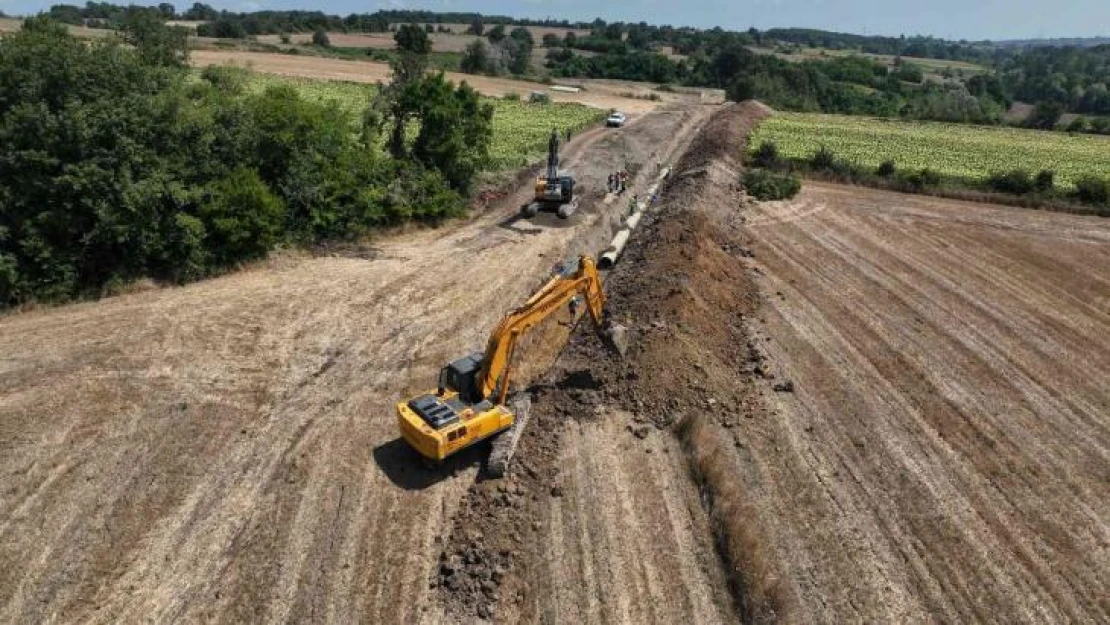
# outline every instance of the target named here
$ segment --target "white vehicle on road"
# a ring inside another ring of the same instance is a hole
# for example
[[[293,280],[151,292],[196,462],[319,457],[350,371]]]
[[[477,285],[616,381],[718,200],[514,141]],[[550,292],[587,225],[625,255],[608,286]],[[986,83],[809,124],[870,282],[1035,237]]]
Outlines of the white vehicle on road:
[[[613,111],[606,120],[606,125],[609,127],[621,127],[627,122],[627,116],[623,113]]]

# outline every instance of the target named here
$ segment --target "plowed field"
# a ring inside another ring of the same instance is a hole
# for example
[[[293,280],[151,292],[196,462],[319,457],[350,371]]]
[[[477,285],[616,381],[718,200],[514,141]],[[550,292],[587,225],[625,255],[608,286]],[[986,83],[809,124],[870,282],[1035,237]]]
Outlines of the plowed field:
[[[802,606],[816,620],[1051,622],[1108,622],[1110,616],[1110,414],[1110,224],[1107,220],[940,200],[811,183],[795,201],[758,206],[746,220],[765,303],[758,325],[779,375],[793,381],[796,391],[770,400],[778,415],[766,430],[751,437],[765,518],[778,519],[769,531]]]

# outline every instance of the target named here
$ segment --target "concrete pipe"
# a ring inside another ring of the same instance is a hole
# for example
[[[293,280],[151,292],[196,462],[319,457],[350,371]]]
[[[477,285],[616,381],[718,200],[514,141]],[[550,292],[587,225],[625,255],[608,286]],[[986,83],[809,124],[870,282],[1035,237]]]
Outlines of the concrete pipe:
[[[631,233],[630,229],[623,229],[616,234],[610,246],[606,252],[602,254],[599,263],[599,268],[604,269],[608,269],[614,266],[629,241]]]
[[[640,222],[642,218],[644,213],[642,208],[641,208],[628,217],[625,221],[625,225],[628,230],[633,230],[637,227]]]

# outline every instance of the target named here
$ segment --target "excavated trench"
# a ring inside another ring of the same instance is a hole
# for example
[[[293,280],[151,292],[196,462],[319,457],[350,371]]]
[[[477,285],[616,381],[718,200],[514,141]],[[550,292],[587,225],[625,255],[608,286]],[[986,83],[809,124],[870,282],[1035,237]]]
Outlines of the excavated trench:
[[[703,128],[676,166],[656,205],[647,211],[606,281],[610,316],[627,327],[631,346],[623,360],[606,349],[584,322],[554,365],[533,388],[533,415],[509,478],[475,483],[455,516],[433,581],[451,614],[460,619],[476,617],[504,622],[601,621],[650,622],[767,622],[782,616],[790,601],[779,583],[773,557],[759,540],[760,519],[752,516],[730,476],[738,453],[726,431],[765,410],[752,390],[759,376],[761,355],[745,329],[744,318],[758,307],[758,292],[744,265],[747,245],[740,231],[742,194],[737,185],[740,150],[752,125],[767,112],[759,104],[749,103],[722,108]]]

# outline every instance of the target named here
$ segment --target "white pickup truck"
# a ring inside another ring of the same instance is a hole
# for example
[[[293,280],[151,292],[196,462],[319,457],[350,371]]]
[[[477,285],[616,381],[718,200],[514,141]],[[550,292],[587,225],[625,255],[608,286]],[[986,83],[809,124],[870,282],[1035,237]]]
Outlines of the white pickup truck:
[[[607,127],[621,127],[627,122],[627,117],[624,113],[614,112],[609,115],[606,121]]]

